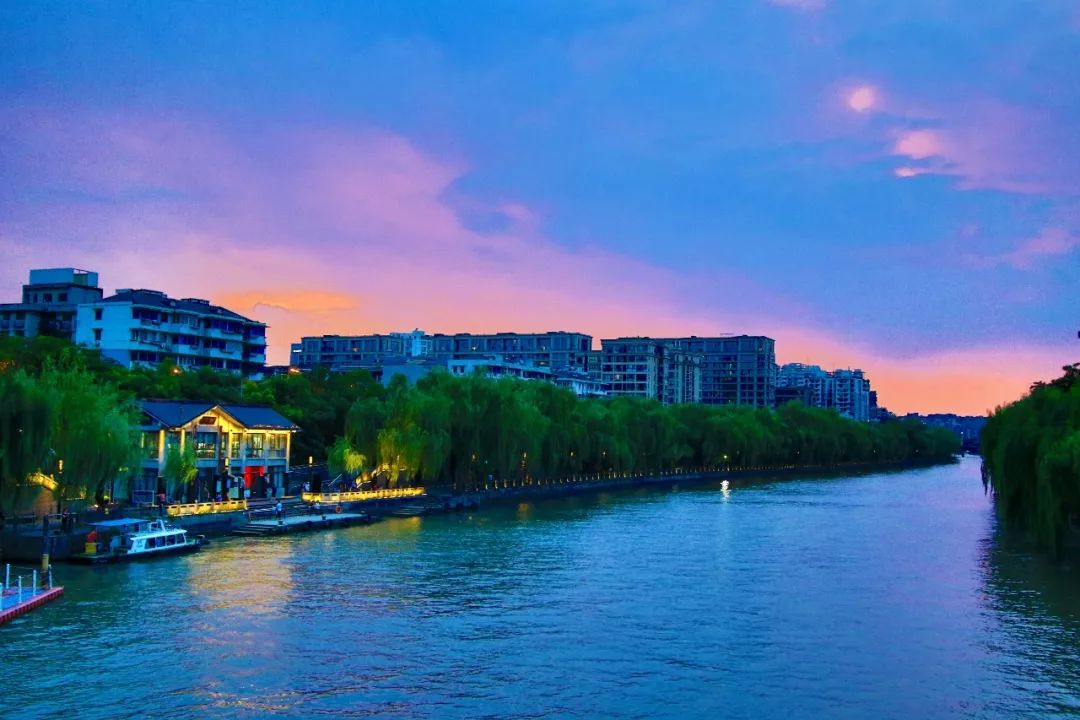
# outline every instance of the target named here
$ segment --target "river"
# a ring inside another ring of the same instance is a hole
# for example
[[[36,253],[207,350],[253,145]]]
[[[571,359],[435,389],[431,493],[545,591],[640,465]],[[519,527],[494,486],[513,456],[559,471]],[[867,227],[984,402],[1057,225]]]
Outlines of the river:
[[[57,567],[66,597],[0,629],[0,716],[106,718],[400,717],[405,718],[989,718],[1052,717],[1080,712],[1080,572],[1047,561],[1000,529],[980,483],[977,458],[954,465],[883,474],[678,488],[672,491],[632,490],[501,507],[453,516],[390,520],[370,526],[266,540],[227,540],[191,556],[105,568]]]

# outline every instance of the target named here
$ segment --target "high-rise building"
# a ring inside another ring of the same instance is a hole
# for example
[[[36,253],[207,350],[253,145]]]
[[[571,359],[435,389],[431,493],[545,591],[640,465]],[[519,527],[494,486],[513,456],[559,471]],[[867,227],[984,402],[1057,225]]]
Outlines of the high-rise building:
[[[830,374],[818,366],[799,363],[789,363],[778,368],[777,375],[777,388],[789,389],[794,388],[806,389],[805,394],[798,397],[807,405],[813,407],[831,407],[829,395],[831,391]],[[789,392],[782,395],[789,400],[794,395]]]
[[[868,422],[870,418],[869,401],[870,385],[861,369],[849,370],[834,370],[830,375],[832,384],[832,406],[842,415],[861,422]]]
[[[775,341],[769,337],[740,335],[736,336],[665,338],[656,340],[665,345],[700,357],[701,388],[699,401],[704,404],[717,405],[746,405],[768,408],[775,407]]]
[[[652,338],[627,338],[603,339],[601,343],[599,378],[609,389],[610,395],[650,398],[668,404],[701,402],[702,381],[701,357]]]
[[[870,383],[861,370],[838,369],[829,373],[818,366],[792,363],[783,365],[777,372],[777,386],[785,391],[781,395],[788,401],[798,399],[810,406],[836,409],[841,415],[863,422],[871,420],[871,396]],[[797,397],[790,389],[801,389],[804,393]]]
[[[32,269],[29,274],[29,282],[22,287],[22,298],[20,303],[0,304],[0,335],[30,337],[38,335],[47,335],[74,340],[76,323],[76,306],[81,303],[99,301],[104,293],[98,285],[98,273],[72,268]]]
[[[247,318],[227,309],[196,298],[173,299],[158,291],[142,289],[120,289],[114,296],[78,305],[75,340],[78,344],[100,350],[102,355],[128,367],[171,362],[181,368],[207,367],[240,373],[246,376],[262,374],[266,358],[265,324]]]

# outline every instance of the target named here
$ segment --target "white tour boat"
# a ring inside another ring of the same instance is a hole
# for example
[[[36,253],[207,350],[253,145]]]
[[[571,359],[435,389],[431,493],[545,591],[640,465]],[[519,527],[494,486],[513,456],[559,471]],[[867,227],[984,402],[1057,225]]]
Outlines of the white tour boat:
[[[206,541],[204,535],[190,537],[187,530],[170,525],[162,519],[149,520],[141,519],[119,519],[92,523],[92,531],[87,535],[84,553],[74,558],[90,563],[121,561],[198,551]]]

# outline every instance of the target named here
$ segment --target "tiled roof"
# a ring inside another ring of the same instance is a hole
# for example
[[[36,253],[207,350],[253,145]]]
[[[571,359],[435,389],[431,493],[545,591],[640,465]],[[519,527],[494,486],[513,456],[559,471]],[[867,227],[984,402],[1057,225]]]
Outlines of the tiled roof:
[[[219,408],[234,419],[242,426],[248,429],[265,429],[298,430],[298,426],[270,407],[253,405],[229,404],[219,405],[203,401],[180,401],[144,400],[139,403],[143,412],[155,423],[164,428],[175,428],[183,426],[215,408]]]
[[[198,401],[172,401],[144,400],[139,403],[142,411],[157,423],[167,428],[179,427],[198,417],[214,407],[213,403]]]
[[[253,429],[285,429],[298,430],[299,427],[272,408],[266,406],[246,405],[222,405],[221,408],[244,426]]]

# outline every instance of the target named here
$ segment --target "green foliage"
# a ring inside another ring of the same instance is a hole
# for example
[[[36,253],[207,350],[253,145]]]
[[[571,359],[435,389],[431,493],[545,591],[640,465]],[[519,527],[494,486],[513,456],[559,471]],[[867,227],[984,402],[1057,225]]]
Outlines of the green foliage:
[[[104,500],[106,489],[122,470],[134,467],[137,461],[137,430],[139,422],[137,409],[112,385],[99,380],[85,365],[79,356],[62,351],[55,362],[46,358],[38,381],[52,397],[53,415],[51,442],[54,459],[64,461],[63,472],[53,473],[58,486],[56,497],[61,503],[78,497],[92,497],[99,503]]]
[[[1049,383],[1036,383],[1025,398],[996,410],[990,417],[981,437],[985,474],[993,490],[998,505],[1007,521],[1025,528],[1044,547],[1060,555],[1066,530],[1080,511],[1080,364],[1065,367],[1064,376]]]
[[[791,466],[830,466],[844,463],[947,459],[960,450],[953,434],[909,421],[872,426],[844,419],[832,411],[788,405],[776,412],[745,407],[665,406],[653,401],[623,397],[606,400],[579,400],[568,390],[547,383],[432,373],[412,387],[395,377],[383,397],[370,396],[356,402],[346,416],[344,439],[350,448],[365,447],[364,455],[395,480],[451,485],[460,491],[485,486],[489,477],[501,484],[609,472],[658,472],[677,468]]]
[[[788,404],[777,411],[732,406],[668,405],[637,398],[579,400],[569,390],[546,383],[432,373],[411,386],[399,375],[385,388],[364,371],[335,374],[320,368],[310,373],[281,375],[241,383],[236,375],[206,369],[180,371],[172,366],[126,370],[103,362],[98,354],[51,339],[32,341],[16,338],[0,345],[0,360],[35,375],[43,372],[50,358],[67,352],[79,355],[85,372],[97,378],[99,386],[115,387],[119,397],[203,400],[224,403],[243,402],[269,405],[302,428],[292,442],[292,462],[328,459],[334,471],[350,472],[371,469],[382,483],[413,482],[444,484],[462,490],[485,486],[491,478],[500,484],[608,472],[656,472],[678,468],[787,466],[828,466],[842,463],[945,459],[959,450],[953,435],[910,421],[871,426],[847,420],[830,411]],[[192,479],[187,469],[174,473],[171,491],[182,488]],[[175,468],[186,468],[181,458],[171,458]]]
[[[366,456],[352,449],[348,441],[344,437],[340,438],[330,447],[327,460],[332,475],[344,474],[354,476],[362,472],[367,462]]]
[[[9,369],[0,373],[0,509],[17,507],[29,476],[44,466],[49,456],[55,412],[52,396],[32,377],[23,370]]]
[[[190,484],[197,475],[197,461],[193,443],[187,442],[182,449],[174,444],[167,449],[164,465],[161,472],[166,484],[166,493],[169,498],[174,500],[182,498],[188,492]]]

